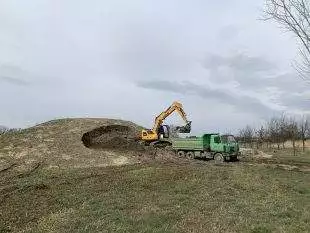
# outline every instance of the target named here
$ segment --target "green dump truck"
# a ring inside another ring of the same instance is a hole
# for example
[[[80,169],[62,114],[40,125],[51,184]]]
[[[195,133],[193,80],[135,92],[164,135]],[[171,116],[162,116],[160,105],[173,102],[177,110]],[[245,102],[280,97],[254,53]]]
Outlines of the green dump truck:
[[[185,138],[176,138],[172,140],[172,149],[176,152],[178,156],[182,157],[197,158],[202,158],[213,159],[220,162],[227,161],[232,161],[237,160],[237,156],[239,155],[239,146],[233,135],[222,135],[214,133],[205,134],[200,137],[193,136]]]

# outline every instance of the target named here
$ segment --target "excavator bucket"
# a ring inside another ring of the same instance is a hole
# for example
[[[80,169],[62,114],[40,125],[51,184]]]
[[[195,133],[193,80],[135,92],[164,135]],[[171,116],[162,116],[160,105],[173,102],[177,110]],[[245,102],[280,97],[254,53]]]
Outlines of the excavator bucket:
[[[189,122],[184,126],[180,126],[176,127],[176,130],[180,133],[190,133],[191,131],[191,124],[192,122],[191,121]]]

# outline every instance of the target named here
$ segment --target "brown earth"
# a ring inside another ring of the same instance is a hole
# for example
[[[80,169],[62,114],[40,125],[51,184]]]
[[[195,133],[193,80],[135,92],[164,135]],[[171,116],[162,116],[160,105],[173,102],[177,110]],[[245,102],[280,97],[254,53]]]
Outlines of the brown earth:
[[[144,149],[136,140],[139,136],[140,131],[138,131],[136,127],[124,125],[116,124],[114,125],[108,125],[97,128],[88,132],[84,133],[82,137],[82,141],[85,146],[89,148],[100,149],[108,149],[127,150],[140,151]]]
[[[15,170],[24,173],[40,167],[61,169],[78,167],[100,167],[129,164],[140,163],[143,156],[146,152],[145,148],[134,141],[141,129],[141,127],[131,122],[121,120],[85,118],[87,119],[69,119],[53,120],[18,132],[5,134],[0,136],[0,171]]]

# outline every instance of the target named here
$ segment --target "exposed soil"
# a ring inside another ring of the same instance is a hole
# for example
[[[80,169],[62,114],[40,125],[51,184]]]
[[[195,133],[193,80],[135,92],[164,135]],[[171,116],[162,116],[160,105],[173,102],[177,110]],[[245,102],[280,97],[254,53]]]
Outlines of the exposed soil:
[[[40,168],[62,169],[88,167],[100,167],[130,164],[134,164],[139,162],[138,158],[140,154],[145,153],[142,147],[134,141],[142,128],[132,122],[114,119],[95,119],[91,118],[81,119],[76,119],[64,119],[49,121],[21,131],[20,132],[4,134],[0,136],[0,171],[15,171],[19,173],[26,173],[32,171],[37,164],[41,164]],[[129,158],[125,160],[122,156]]]
[[[83,144],[88,148],[99,149],[129,150],[140,151],[144,151],[144,147],[137,142],[138,137],[138,133],[136,129],[132,127],[124,125],[106,125],[108,126],[103,126],[92,130],[83,134],[82,139]]]

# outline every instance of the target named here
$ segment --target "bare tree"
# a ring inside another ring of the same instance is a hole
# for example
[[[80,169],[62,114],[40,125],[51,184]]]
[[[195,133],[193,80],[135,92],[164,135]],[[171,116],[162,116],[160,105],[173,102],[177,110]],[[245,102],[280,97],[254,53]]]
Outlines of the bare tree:
[[[226,128],[226,130],[225,130],[223,135],[233,135],[232,130]]]
[[[20,128],[9,128],[4,126],[0,126],[0,135],[3,134],[14,133],[18,133],[22,131],[22,129]]]
[[[273,20],[280,24],[287,30],[293,33],[298,39],[302,46],[299,49],[301,60],[299,63],[295,62],[294,66],[301,76],[301,77],[305,79],[310,80],[310,32],[310,5],[309,0],[266,0],[266,4],[265,15],[264,20]]]
[[[257,148],[260,147],[262,148],[262,146],[264,142],[265,140],[266,142],[266,131],[264,127],[265,126],[261,126],[260,128],[256,130],[257,140],[258,138],[257,144]]]
[[[0,126],[0,135],[7,132],[9,129],[8,128],[4,126]]]
[[[288,136],[288,124],[286,115],[284,113],[280,116],[279,121],[280,127],[279,131],[280,130],[279,134],[280,132],[280,140],[282,143],[283,150],[285,147],[285,142],[289,139]]]
[[[251,126],[247,125],[244,129],[239,130],[239,137],[241,138],[242,142],[246,144],[247,146],[248,144],[251,148],[253,147],[253,143],[254,135],[255,131],[254,130]]]
[[[293,148],[294,156],[296,155],[296,141],[298,138],[298,125],[295,119],[294,118],[290,118],[288,121],[287,126],[287,130],[289,138],[292,140],[292,144]]]
[[[267,149],[271,147],[272,140],[271,139],[271,134],[269,126],[269,122],[266,122],[264,128],[265,129],[264,132],[264,141],[266,144]]]
[[[279,119],[275,118],[272,118],[267,124],[268,130],[269,142],[272,143],[276,143],[278,146],[278,150],[280,147],[280,124]]]
[[[239,132],[237,136],[237,140],[241,145],[242,143],[242,147],[244,143],[245,144],[246,139],[245,136],[244,129],[239,129]]]
[[[284,139],[284,132],[282,132],[282,117],[278,118],[275,118],[275,141],[277,144],[278,151],[280,148],[281,143],[283,143]],[[284,119],[285,121],[285,118]]]
[[[303,116],[299,123],[299,131],[302,142],[303,151],[305,151],[305,143],[307,136],[309,132],[309,121],[308,117],[304,116]]]
[[[308,123],[308,127],[306,131],[306,140],[310,139],[310,117],[308,114],[307,119]]]

